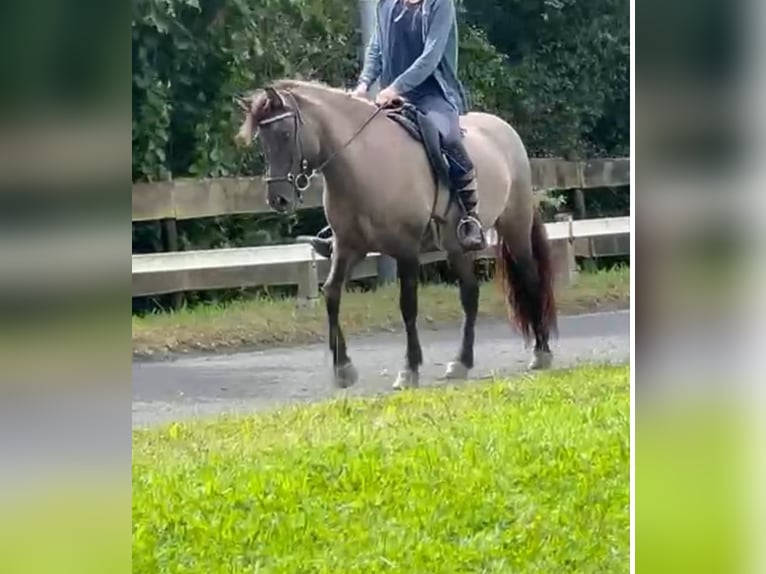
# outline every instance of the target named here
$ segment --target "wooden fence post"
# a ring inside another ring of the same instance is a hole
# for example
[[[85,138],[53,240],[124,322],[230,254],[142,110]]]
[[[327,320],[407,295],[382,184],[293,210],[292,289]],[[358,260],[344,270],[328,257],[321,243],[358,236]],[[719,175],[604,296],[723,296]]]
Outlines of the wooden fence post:
[[[577,212],[577,219],[587,219],[587,212],[583,189],[575,189],[574,194],[575,205]],[[585,258],[583,264],[584,269],[591,272],[596,270],[597,265],[593,257],[595,253],[593,238],[588,238],[583,240],[588,246],[588,257]]]
[[[160,225],[163,248],[164,252],[174,252],[179,250],[177,223],[175,219],[169,218],[160,220]],[[177,311],[183,306],[184,296],[182,292],[170,293],[170,305],[173,310]]]
[[[388,256],[381,254],[377,262],[377,286],[381,286],[395,282],[397,279],[397,265],[396,260]]]
[[[574,246],[571,232],[569,237],[565,239],[559,239],[551,241],[552,261],[555,283],[560,286],[570,286],[576,277],[576,263],[574,255]],[[573,218],[571,214],[558,214],[554,217],[556,221],[565,221],[571,223]]]
[[[312,252],[312,260],[301,265],[298,287],[298,305],[310,304],[317,301],[319,297],[317,264]]]

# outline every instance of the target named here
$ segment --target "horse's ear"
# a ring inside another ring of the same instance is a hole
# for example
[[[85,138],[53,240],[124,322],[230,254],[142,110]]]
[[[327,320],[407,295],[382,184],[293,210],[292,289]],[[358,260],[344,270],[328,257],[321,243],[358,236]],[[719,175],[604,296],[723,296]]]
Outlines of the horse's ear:
[[[251,111],[252,102],[251,98],[241,97],[243,96],[236,95],[234,97],[234,101],[241,110],[246,113],[250,113]]]
[[[272,110],[277,110],[285,107],[285,103],[283,98],[275,88],[269,86],[265,88],[265,92],[269,103]]]

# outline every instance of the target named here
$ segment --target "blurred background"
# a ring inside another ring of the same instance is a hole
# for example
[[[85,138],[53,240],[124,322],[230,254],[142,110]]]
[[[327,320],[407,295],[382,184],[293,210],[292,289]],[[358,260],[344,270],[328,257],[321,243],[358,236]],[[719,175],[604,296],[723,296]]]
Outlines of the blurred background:
[[[10,0],[0,3],[0,558],[2,572],[130,572],[130,327],[127,302],[130,278],[130,183],[128,170],[131,127],[129,81],[130,58],[127,5],[93,0]]]
[[[766,568],[762,550],[763,530],[763,367],[761,360],[764,319],[763,293],[764,263],[764,128],[763,2],[748,1],[726,2],[713,0],[660,2],[648,0],[635,7],[635,157],[636,161],[634,289],[635,353],[635,553],[638,572],[762,572]]]

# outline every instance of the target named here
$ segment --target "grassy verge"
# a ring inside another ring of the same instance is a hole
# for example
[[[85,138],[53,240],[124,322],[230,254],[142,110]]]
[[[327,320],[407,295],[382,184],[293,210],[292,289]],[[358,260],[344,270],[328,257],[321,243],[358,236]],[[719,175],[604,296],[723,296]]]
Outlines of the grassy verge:
[[[563,572],[626,572],[629,555],[629,367],[588,367],[492,383],[422,390],[378,398],[344,399],[247,418],[170,425],[159,430],[133,431],[133,569],[139,572],[314,572],[318,573]]]
[[[755,519],[758,505],[752,496],[763,489],[750,479],[754,454],[762,452],[762,444],[752,424],[762,417],[757,406],[743,409],[742,396],[720,381],[706,380],[695,373],[695,384],[686,389],[647,401],[636,421],[636,541],[636,572],[681,573],[746,572],[753,569],[749,558],[760,548]],[[670,387],[680,382],[676,372],[671,380],[662,382]]]
[[[326,319],[323,304],[298,310],[293,299],[258,299],[221,306],[202,306],[177,312],[132,318],[133,355],[147,357],[172,353],[313,342],[324,340],[326,332]],[[558,291],[559,310],[565,314],[628,307],[630,289],[629,268],[581,274],[574,285]],[[373,293],[348,292],[342,300],[342,324],[347,334],[401,328],[401,321],[398,300],[398,287],[390,286]],[[457,288],[453,286],[431,285],[421,287],[419,299],[420,326],[460,321],[462,315]],[[506,312],[503,297],[496,284],[485,284],[481,291],[480,314],[484,316],[503,317]]]

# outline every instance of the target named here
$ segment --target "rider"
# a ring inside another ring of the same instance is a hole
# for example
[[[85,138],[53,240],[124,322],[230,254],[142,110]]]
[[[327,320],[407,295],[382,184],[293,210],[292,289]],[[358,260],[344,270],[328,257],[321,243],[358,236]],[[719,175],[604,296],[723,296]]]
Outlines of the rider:
[[[464,90],[457,76],[458,40],[455,0],[378,0],[376,8],[376,26],[367,48],[363,69],[354,95],[365,96],[374,82],[379,79],[382,90],[376,98],[376,103],[383,107],[403,98],[413,105],[437,127],[442,137],[443,151],[448,160],[452,191],[457,193],[466,211],[458,226],[461,246],[466,251],[480,250],[486,247],[485,236],[476,212],[477,201],[475,169],[464,145],[458,116],[467,113],[467,103]],[[332,242],[327,236],[331,231],[328,225],[311,242],[317,252],[326,257],[330,257]]]

